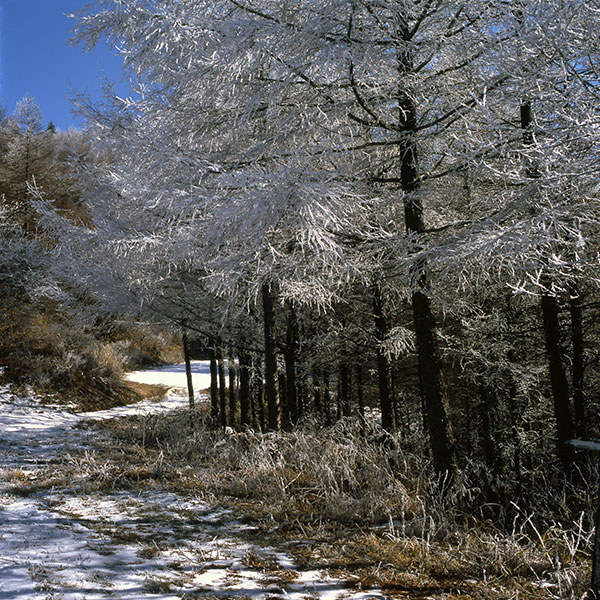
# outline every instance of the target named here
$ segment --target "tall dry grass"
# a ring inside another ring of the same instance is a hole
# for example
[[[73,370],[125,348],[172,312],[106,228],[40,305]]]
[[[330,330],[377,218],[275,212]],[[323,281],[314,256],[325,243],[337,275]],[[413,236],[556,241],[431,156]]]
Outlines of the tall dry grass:
[[[256,507],[257,513],[275,521],[320,526],[334,523],[357,530],[375,532],[382,554],[390,557],[411,554],[424,565],[436,563],[436,569],[483,581],[524,581],[544,598],[580,598],[588,582],[593,525],[593,510],[574,512],[568,520],[552,519],[552,511],[557,501],[553,490],[538,490],[538,513],[514,502],[508,506],[480,507],[481,491],[466,471],[460,481],[452,483],[434,476],[429,458],[403,450],[402,440],[383,433],[378,427],[348,418],[326,428],[308,420],[295,431],[278,434],[213,430],[206,415],[197,414],[195,431],[190,429],[188,412],[140,418],[127,424],[124,433],[128,441],[153,450],[160,457],[162,471],[192,474],[190,490],[233,498]],[[564,506],[560,515],[568,514]]]

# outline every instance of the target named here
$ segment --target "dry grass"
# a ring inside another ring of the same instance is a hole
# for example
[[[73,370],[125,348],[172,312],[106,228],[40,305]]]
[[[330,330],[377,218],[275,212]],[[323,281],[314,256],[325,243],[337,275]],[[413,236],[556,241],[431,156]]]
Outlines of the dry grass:
[[[40,396],[49,395],[53,401],[75,406],[77,410],[85,411],[105,409],[137,402],[143,398],[164,394],[164,389],[130,385],[122,381],[123,373],[144,361],[151,363],[181,359],[181,342],[177,336],[147,328],[134,328],[110,334],[110,324],[103,325],[107,330],[99,331],[89,324],[75,323],[51,302],[32,304],[23,301],[0,307],[0,364],[3,368],[1,377],[4,382],[32,387]]]
[[[155,399],[159,400],[163,398],[169,390],[168,386],[157,384],[149,384],[130,381],[126,381],[125,384],[143,399]]]
[[[430,476],[430,465],[419,457],[404,455],[395,442],[366,435],[352,422],[341,423],[326,430],[309,426],[290,434],[227,433],[213,430],[204,424],[204,415],[196,414],[197,428],[192,434],[187,412],[168,415],[120,420],[99,426],[110,428],[128,450],[129,465],[110,461],[102,476],[89,474],[96,484],[113,488],[159,486],[178,492],[219,499],[257,525],[261,533],[287,545],[303,568],[325,568],[347,579],[352,587],[380,586],[389,597],[568,599],[582,598],[588,578],[592,528],[583,516],[566,526],[541,523],[515,509],[515,515],[509,526],[465,512],[463,499],[469,498],[469,490],[458,486],[453,495],[440,493],[440,483]]]
[[[325,430],[310,426],[286,434],[226,433],[208,428],[201,413],[196,415],[197,429],[192,433],[186,411],[169,415],[118,419],[89,425],[113,432],[112,442],[100,441],[94,451],[71,456],[32,475],[15,469],[10,476],[14,492],[26,495],[50,489],[71,488],[85,493],[131,489],[160,489],[211,499],[231,508],[255,525],[254,533],[247,533],[294,556],[299,569],[324,569],[356,588],[380,587],[388,598],[491,599],[549,599],[574,600],[583,596],[589,576],[591,528],[583,517],[565,526],[554,524],[543,526],[532,517],[517,511],[509,527],[465,512],[458,499],[468,497],[468,490],[460,489],[452,499],[439,493],[439,483],[430,476],[429,464],[418,457],[404,455],[397,444],[364,433],[350,421]],[[274,570],[266,557],[248,554],[247,565],[270,572]],[[144,556],[154,555],[158,547],[136,537]]]

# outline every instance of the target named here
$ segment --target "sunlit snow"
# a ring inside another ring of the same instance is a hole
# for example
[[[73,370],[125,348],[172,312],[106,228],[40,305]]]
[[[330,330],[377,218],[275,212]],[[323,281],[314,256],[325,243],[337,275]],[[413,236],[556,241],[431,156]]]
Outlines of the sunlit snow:
[[[183,389],[187,389],[187,382],[186,378],[185,365],[181,364],[176,364],[172,365],[165,365],[154,369],[135,371],[127,374],[127,379],[137,382],[151,384],[162,384],[174,388]],[[208,361],[191,361],[193,386],[195,391],[204,390],[210,387],[210,369]]]

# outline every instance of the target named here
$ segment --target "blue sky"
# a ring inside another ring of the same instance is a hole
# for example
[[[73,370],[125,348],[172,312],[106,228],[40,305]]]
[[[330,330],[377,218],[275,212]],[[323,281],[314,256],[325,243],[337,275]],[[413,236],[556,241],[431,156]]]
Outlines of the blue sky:
[[[27,94],[34,97],[41,109],[45,125],[51,121],[60,129],[81,125],[81,121],[70,113],[70,103],[71,87],[80,92],[87,90],[93,96],[97,96],[100,88],[98,78],[104,69],[111,80],[120,81],[119,60],[103,45],[87,55],[78,48],[73,48],[67,42],[73,22],[64,15],[81,10],[91,0],[0,0],[0,102],[7,110],[9,114],[13,112],[16,102]]]

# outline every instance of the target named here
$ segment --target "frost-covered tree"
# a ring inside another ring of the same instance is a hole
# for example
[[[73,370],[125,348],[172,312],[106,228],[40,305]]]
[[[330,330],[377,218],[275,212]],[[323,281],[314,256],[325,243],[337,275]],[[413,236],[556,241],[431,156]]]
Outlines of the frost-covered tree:
[[[80,281],[102,281],[94,271],[110,265],[110,279],[128,293],[110,295],[157,306],[172,317],[194,310],[193,290],[220,301],[221,324],[247,308],[266,314],[285,303],[331,311],[357,289],[368,296],[377,357],[383,426],[395,428],[392,358],[415,346],[425,416],[436,471],[456,471],[454,444],[443,372],[445,350],[440,340],[440,305],[449,314],[476,307],[482,294],[469,292],[484,279],[513,290],[542,292],[545,272],[557,289],[593,272],[596,214],[596,33],[590,29],[596,9],[588,3],[520,2],[527,26],[516,16],[513,3],[491,0],[484,2],[318,0],[261,1],[139,0],[130,2],[97,2],[79,16],[74,40],[90,48],[104,36],[120,51],[135,92],[127,100],[108,94],[103,107],[79,102],[95,137],[111,147],[112,157],[101,170],[81,172],[93,229],[65,236],[75,244],[89,237],[89,274]],[[272,428],[279,426],[273,350],[269,354],[269,392]],[[527,99],[533,106],[534,123],[522,130],[520,109]],[[264,348],[282,337],[266,326],[261,341]],[[411,328],[398,316],[408,303],[413,315]],[[341,335],[355,319],[348,313],[339,322]]]
[[[187,214],[188,223],[205,226],[204,248],[194,250],[216,291],[236,289],[241,276],[262,295],[278,280],[279,294],[306,302],[308,285],[313,303],[326,301],[338,283],[358,274],[365,279],[365,264],[349,262],[344,234],[370,220],[356,212],[364,199],[378,201],[384,184],[395,185],[401,209],[395,214],[410,239],[425,232],[418,155],[434,139],[448,139],[447,132],[488,88],[491,93],[499,82],[477,70],[487,15],[455,3],[360,3],[341,1],[316,3],[170,2],[156,3],[137,2],[81,17],[78,38],[92,44],[103,34],[122,45],[126,67],[141,83],[138,96],[116,120],[111,112],[103,127],[123,125],[124,130],[140,132],[136,164],[130,162],[128,176],[136,174],[134,181],[153,181],[145,202],[167,201],[179,216]],[[409,270],[414,288],[412,300],[422,384],[437,469],[443,471],[455,468],[433,313],[430,305],[426,265],[421,257]],[[193,165],[192,187],[174,199],[173,184],[189,162]],[[389,417],[389,395],[384,388],[386,364],[381,361],[384,425]],[[187,223],[179,218],[175,233],[180,239]],[[370,219],[379,228],[384,212]],[[388,329],[378,325],[382,345]],[[419,247],[405,241],[406,254]],[[445,158],[443,149],[434,148],[440,158]],[[175,205],[186,199],[183,212]],[[190,204],[190,189],[198,195]],[[434,153],[427,159],[436,166]]]
[[[41,167],[44,160],[48,154],[48,147],[45,140],[42,122],[42,115],[33,97],[27,96],[17,103],[12,119],[15,126],[14,135],[11,137],[3,165],[3,177],[5,194],[15,202],[24,202],[27,197],[27,184],[32,182],[32,178]]]

